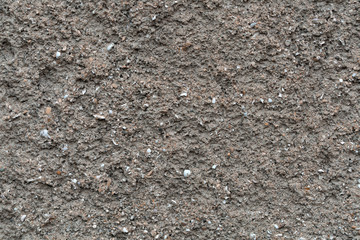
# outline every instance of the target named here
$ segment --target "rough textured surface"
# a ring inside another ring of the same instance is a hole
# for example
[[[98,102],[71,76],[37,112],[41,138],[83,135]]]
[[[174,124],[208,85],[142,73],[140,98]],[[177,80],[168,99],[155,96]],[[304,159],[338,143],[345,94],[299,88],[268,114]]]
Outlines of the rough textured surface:
[[[168,1],[70,1],[0,0],[0,142],[0,239],[293,239],[360,239],[360,162],[359,122],[360,116],[360,40],[360,3],[356,1],[242,1],[238,0]]]

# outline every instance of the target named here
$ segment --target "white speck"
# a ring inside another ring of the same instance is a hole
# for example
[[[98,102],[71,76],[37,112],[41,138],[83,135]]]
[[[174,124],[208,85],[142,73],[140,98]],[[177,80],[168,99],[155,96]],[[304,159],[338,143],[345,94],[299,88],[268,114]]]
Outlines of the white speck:
[[[128,233],[128,231],[126,227],[123,227],[122,230],[123,233]]]
[[[112,140],[113,144],[117,146],[120,144],[117,143],[116,142],[113,138]]]
[[[342,141],[343,142],[339,142],[343,145],[346,143]]]
[[[98,226],[94,224],[92,227],[93,227],[94,229]]]
[[[319,169],[318,172],[320,173],[324,173],[324,170],[323,169]]]
[[[101,164],[101,168],[104,168],[105,165],[103,164]]]
[[[151,154],[149,153],[151,153],[151,149],[149,148],[147,149],[147,153]]]
[[[218,165],[214,165],[213,164],[212,169],[216,169]]]
[[[216,98],[212,98],[212,103],[215,104],[216,102]]]
[[[58,50],[56,53],[56,58],[58,58],[62,55],[61,54]]]
[[[353,72],[352,77],[356,77],[356,75],[358,74],[354,73]]]
[[[24,221],[26,219],[27,215],[22,215],[21,217],[21,221]]]
[[[273,101],[270,97],[268,100],[269,103],[272,103]]]
[[[162,122],[160,122],[160,126],[163,126],[165,124]]]
[[[156,16],[155,14],[152,18],[153,21],[156,20]]]
[[[40,135],[47,138],[51,138],[49,134],[48,135],[48,130],[47,129],[43,129],[40,133]]]
[[[280,92],[278,96],[281,98],[282,96],[282,94]]]
[[[180,97],[186,97],[187,96],[187,92],[184,92],[180,94]]]
[[[255,27],[257,23],[255,22],[251,23],[250,26],[251,28]]]
[[[64,99],[68,98],[68,95],[66,95],[63,97]]]
[[[85,88],[82,92],[83,96],[85,94],[87,90]]]
[[[248,113],[246,111],[244,114],[244,117],[247,117],[248,115]]]
[[[356,185],[359,187],[357,188],[360,188],[360,184]]]
[[[187,232],[189,232],[191,230],[187,228],[186,231]]]
[[[105,118],[106,117],[98,114],[94,114],[96,115],[92,115],[97,119],[100,120],[104,120]]]
[[[241,68],[240,65],[236,65],[238,66],[235,68],[240,69]]]
[[[110,43],[107,47],[108,52],[109,51],[114,47],[114,43]]]
[[[68,145],[66,144],[65,143],[62,149],[62,151],[64,151],[68,150]]]
[[[189,170],[184,170],[184,177],[189,177],[191,173],[191,171]]]
[[[144,104],[144,107],[148,108],[149,106],[149,104]]]
[[[339,81],[341,84],[343,81],[343,79],[340,78]]]
[[[71,181],[76,184],[77,182],[77,180],[76,179],[72,179]]]
[[[250,239],[255,240],[256,240],[256,234],[252,233],[250,233]]]
[[[279,226],[276,224],[274,224],[274,227],[277,229],[279,229]]]
[[[286,69],[283,71],[286,73],[289,71]]]
[[[260,102],[263,103],[265,101],[261,98],[260,97]]]

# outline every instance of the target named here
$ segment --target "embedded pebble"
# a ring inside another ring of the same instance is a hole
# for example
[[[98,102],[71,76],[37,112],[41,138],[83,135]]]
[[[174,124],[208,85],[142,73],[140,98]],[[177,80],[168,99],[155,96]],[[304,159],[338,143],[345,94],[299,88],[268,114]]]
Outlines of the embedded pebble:
[[[22,215],[21,217],[21,221],[24,221],[26,219],[27,215]]]
[[[61,55],[62,54],[58,51],[57,51],[55,56],[57,57],[55,58],[59,58]]]
[[[189,177],[191,173],[191,171],[189,170],[184,170],[184,177]]]
[[[180,97],[186,97],[187,96],[187,92],[184,92],[180,94]]]
[[[77,180],[75,179],[70,180],[75,184],[77,183]]]
[[[269,103],[272,103],[273,101],[270,97],[268,100]]]
[[[212,103],[215,104],[216,102],[216,98],[212,98]]]
[[[343,79],[340,78],[339,81],[341,84],[343,81]]]
[[[151,154],[150,153],[152,152],[150,148],[148,148],[147,151],[147,153]]]
[[[218,165],[214,165],[213,164],[212,169],[216,169]]]
[[[126,227],[123,227],[122,230],[123,233],[128,233],[128,231]]]

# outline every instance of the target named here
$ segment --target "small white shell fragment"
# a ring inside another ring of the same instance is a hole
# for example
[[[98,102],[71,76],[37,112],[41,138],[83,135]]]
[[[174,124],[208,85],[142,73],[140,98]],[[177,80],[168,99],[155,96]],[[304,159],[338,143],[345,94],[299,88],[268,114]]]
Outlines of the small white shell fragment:
[[[51,138],[49,134],[48,135],[48,130],[47,129],[43,129],[40,133],[40,135],[47,138]]]
[[[22,215],[21,217],[21,221],[24,221],[26,219],[27,215]]]
[[[189,170],[184,170],[184,177],[189,177],[191,173],[191,171]]]
[[[276,224],[274,224],[274,227],[277,229],[279,229],[279,226]]]
[[[216,98],[212,98],[212,103],[215,104],[216,102]]]
[[[343,79],[340,78],[339,81],[341,84],[343,81]]]
[[[108,112],[110,115],[114,113],[112,112],[114,111],[110,110]]]
[[[62,54],[58,51],[57,51],[55,56],[57,57],[55,58],[59,58],[61,55]]]
[[[213,164],[212,169],[216,169],[218,165],[214,165]]]
[[[123,227],[122,230],[123,233],[128,233],[128,231],[126,227]]]
[[[256,240],[257,238],[256,239],[256,234],[252,233],[250,233],[250,239],[252,240]]]
[[[76,184],[77,182],[77,180],[76,179],[72,179],[71,181]]]
[[[156,16],[157,17],[155,14],[152,18],[153,21],[156,20]]]
[[[187,96],[187,92],[184,92],[180,94],[180,97],[186,97]]]
[[[260,102],[263,103],[265,101],[261,98],[260,97]]]
[[[92,115],[97,119],[100,120],[104,120],[105,118],[106,117],[98,114],[94,114],[96,115]]]
[[[151,149],[149,148],[147,149],[147,153],[151,154],[149,153],[151,153]]]
[[[62,149],[62,151],[64,151],[68,150],[68,145],[66,144],[65,143]]]
[[[269,103],[272,103],[273,101],[270,97],[268,100]]]
[[[323,169],[319,169],[318,172],[320,173],[324,173],[324,170]]]
[[[114,47],[114,43],[110,43],[107,47],[108,52],[109,51]]]
[[[281,98],[282,96],[282,94],[280,92],[278,96]]]

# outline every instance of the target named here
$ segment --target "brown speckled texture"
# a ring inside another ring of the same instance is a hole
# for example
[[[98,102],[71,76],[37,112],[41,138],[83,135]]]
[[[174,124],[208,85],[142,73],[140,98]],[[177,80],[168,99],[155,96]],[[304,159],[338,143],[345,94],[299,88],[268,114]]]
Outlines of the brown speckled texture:
[[[356,1],[275,1],[216,0],[188,1],[114,1],[0,0],[0,239],[277,239],[360,239],[360,79],[360,3]],[[192,171],[189,177],[183,177],[185,169]]]

